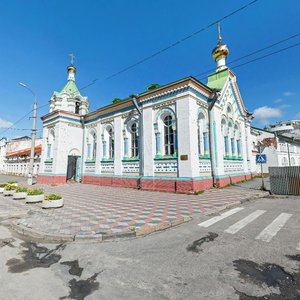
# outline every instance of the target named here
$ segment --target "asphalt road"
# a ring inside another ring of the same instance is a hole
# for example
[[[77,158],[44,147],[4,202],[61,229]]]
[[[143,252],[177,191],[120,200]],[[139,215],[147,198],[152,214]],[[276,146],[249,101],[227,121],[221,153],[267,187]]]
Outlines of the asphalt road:
[[[141,238],[114,242],[94,243],[86,242],[66,244],[40,244],[33,241],[24,241],[15,236],[4,226],[0,226],[0,299],[207,299],[300,299],[300,213],[300,197],[290,197],[289,198],[261,199],[254,202],[249,202],[237,208],[233,208],[216,216],[208,216],[200,215],[189,223]]]

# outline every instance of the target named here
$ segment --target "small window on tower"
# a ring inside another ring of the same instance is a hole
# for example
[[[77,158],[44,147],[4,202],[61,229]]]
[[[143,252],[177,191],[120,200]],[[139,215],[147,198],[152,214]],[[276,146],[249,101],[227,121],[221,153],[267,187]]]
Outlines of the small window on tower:
[[[79,114],[79,110],[80,104],[79,102],[76,102],[75,107],[75,114]]]

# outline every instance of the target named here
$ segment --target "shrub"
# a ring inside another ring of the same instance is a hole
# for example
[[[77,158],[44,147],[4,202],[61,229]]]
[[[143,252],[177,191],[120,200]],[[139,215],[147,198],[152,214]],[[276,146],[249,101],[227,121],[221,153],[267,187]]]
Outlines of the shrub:
[[[17,193],[23,192],[27,192],[28,188],[27,190],[27,187],[21,186],[19,187],[17,187],[16,190]]]
[[[4,188],[8,185],[6,183],[2,183],[1,185],[0,183],[0,188]]]
[[[45,195],[45,200],[58,200],[62,199],[62,196],[58,194],[51,194],[46,196]]]
[[[5,190],[10,191],[18,189],[16,188],[18,187],[8,184],[7,184],[5,188]]]
[[[27,192],[27,193],[29,196],[40,195],[44,194],[44,191],[41,189],[31,189],[30,191],[30,188]]]
[[[7,184],[13,184],[18,183],[18,181],[12,180],[10,181],[8,181]]]

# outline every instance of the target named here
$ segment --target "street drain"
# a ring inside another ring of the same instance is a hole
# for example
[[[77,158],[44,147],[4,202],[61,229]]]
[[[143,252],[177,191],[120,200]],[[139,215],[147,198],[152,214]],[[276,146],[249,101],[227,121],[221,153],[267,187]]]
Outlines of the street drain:
[[[186,251],[191,251],[197,253],[203,250],[199,247],[205,242],[210,242],[215,240],[218,236],[218,234],[211,232],[209,232],[208,235],[205,236],[195,241],[191,244],[188,245],[186,249],[188,250]]]
[[[69,266],[70,267],[69,272],[69,274],[74,275],[80,277],[82,273],[83,269],[84,268],[79,267],[79,265],[78,260],[73,260],[75,261],[65,261],[60,263],[60,264]]]
[[[20,273],[31,269],[40,267],[41,268],[47,268],[56,263],[61,259],[61,255],[57,254],[56,252],[64,249],[66,245],[60,244],[51,250],[45,247],[41,247],[32,242],[22,242],[21,246],[27,249],[22,251],[22,259],[17,259],[13,258],[8,260],[6,264],[10,273]]]
[[[69,286],[71,290],[68,296],[64,296],[59,298],[61,300],[70,298],[71,299],[84,300],[86,296],[90,295],[92,293],[96,290],[99,289],[99,282],[96,281],[97,276],[104,271],[100,272],[96,273],[92,276],[89,278],[85,280],[76,280],[74,277],[73,279],[69,281]]]
[[[300,284],[300,273],[298,268],[298,272],[291,274],[285,271],[283,267],[275,264],[266,263],[262,264],[258,264],[252,261],[240,259],[233,262],[236,269],[240,273],[240,277],[245,280],[261,286],[265,284],[270,287],[279,288],[280,294],[273,293],[266,295],[257,297],[248,295],[240,291],[236,290],[240,300],[266,300],[270,299],[275,300],[293,300],[300,299],[300,292],[299,288]],[[300,259],[299,254],[294,256],[286,256],[292,260],[299,261]]]

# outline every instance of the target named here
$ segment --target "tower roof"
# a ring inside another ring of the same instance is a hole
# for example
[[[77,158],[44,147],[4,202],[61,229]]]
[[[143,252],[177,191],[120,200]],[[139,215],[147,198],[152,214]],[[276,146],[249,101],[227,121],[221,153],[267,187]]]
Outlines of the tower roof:
[[[72,80],[68,80],[67,84],[64,86],[60,93],[63,93],[72,94],[72,97],[76,97],[76,96],[80,95],[80,93],[74,81]]]
[[[218,41],[217,46],[213,49],[212,54],[213,57],[216,62],[220,57],[227,57],[229,53],[229,49],[227,45],[222,43],[221,30],[221,26],[219,21],[218,24]]]

